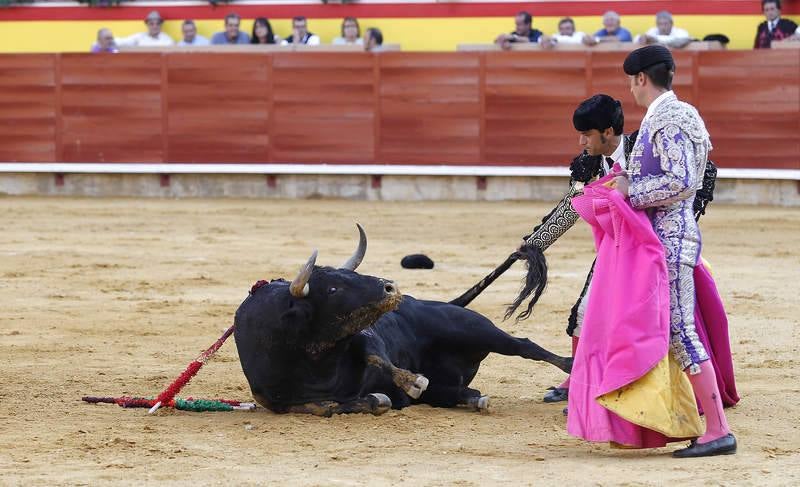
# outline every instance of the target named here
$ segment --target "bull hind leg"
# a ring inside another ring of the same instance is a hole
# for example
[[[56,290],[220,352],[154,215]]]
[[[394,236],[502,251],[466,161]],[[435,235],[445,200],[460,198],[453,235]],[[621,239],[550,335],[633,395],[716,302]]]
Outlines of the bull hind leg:
[[[300,405],[291,406],[287,411],[292,413],[311,414],[316,416],[329,417],[335,414],[370,413],[377,416],[383,414],[391,409],[392,403],[387,395],[380,393],[373,393],[351,401],[341,403],[333,401],[329,401],[313,402]]]
[[[556,355],[540,346],[534,342],[526,338],[519,338],[508,335],[511,339],[517,341],[516,347],[519,349],[518,353],[505,353],[498,350],[495,352],[507,355],[518,355],[524,358],[540,361],[545,361],[557,367],[568,374],[572,371],[573,357],[565,357]]]
[[[527,338],[516,338],[497,327],[483,315],[466,321],[463,326],[448,328],[447,335],[443,337],[454,350],[494,353],[510,356],[517,356],[538,361],[544,361],[557,367],[565,372],[570,373],[572,366],[572,358],[559,356],[545,349]]]
[[[480,391],[468,387],[456,386],[444,386],[433,383],[429,387],[421,397],[420,401],[435,407],[451,408],[459,406],[465,406],[470,409],[483,412],[488,410],[490,400],[488,396],[482,395]]]
[[[440,352],[432,355],[437,358],[425,362],[423,369],[431,379],[431,383],[419,400],[432,406],[450,408],[460,406],[479,411],[486,411],[489,406],[489,397],[481,394],[479,390],[468,387],[478,371],[482,360],[486,357],[487,353],[470,353],[472,354]]]

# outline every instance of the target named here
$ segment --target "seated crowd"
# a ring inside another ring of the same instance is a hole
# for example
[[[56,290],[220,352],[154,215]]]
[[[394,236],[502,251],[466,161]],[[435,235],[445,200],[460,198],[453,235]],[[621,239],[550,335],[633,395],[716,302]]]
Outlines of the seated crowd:
[[[177,43],[167,34],[162,31],[163,17],[156,11],[151,11],[145,19],[147,32],[140,32],[127,37],[115,38],[109,29],[103,28],[98,31],[96,44],[92,46],[92,52],[116,52],[120,46],[197,46],[209,45],[260,44],[290,45],[294,44],[321,45],[320,37],[308,30],[308,20],[301,16],[292,18],[292,33],[285,38],[281,38],[273,29],[268,19],[261,17],[255,19],[250,34],[241,30],[241,17],[233,12],[225,16],[224,30],[216,33],[209,40],[197,33],[197,28],[193,20],[185,20],[182,25],[182,39]],[[602,28],[591,34],[577,31],[574,20],[568,17],[559,20],[557,32],[549,36],[533,26],[533,16],[523,10],[515,16],[515,31],[497,36],[495,43],[506,50],[516,43],[537,43],[544,48],[552,48],[559,45],[581,45],[592,46],[607,42],[630,42],[640,44],[662,44],[672,48],[683,48],[694,40],[687,30],[675,26],[671,12],[661,11],[655,15],[655,26],[636,36],[622,26],[620,15],[612,10],[602,16]],[[762,11],[766,20],[757,27],[754,48],[771,48],[773,41],[800,40],[800,27],[792,20],[781,18],[781,0],[762,0]],[[345,17],[341,25],[341,35],[332,40],[332,45],[358,45],[369,51],[379,51],[383,43],[383,35],[378,28],[368,28],[362,38],[358,20],[353,17]],[[729,39],[723,34],[713,34],[703,37],[704,41],[717,41],[725,46]]]
[[[643,33],[635,36],[621,25],[621,17],[617,12],[609,11],[602,16],[603,28],[590,35],[576,30],[574,20],[568,17],[561,19],[558,24],[558,32],[548,35],[533,27],[533,17],[529,12],[523,11],[515,16],[515,30],[507,34],[500,34],[494,42],[508,51],[514,43],[538,43],[544,48],[551,48],[560,45],[580,44],[591,46],[606,42],[630,42],[638,44],[661,44],[673,48],[683,48],[696,39],[692,38],[688,31],[674,25],[672,14],[667,11],[659,11],[655,17],[655,26]],[[800,27],[792,20],[780,18],[781,0],[762,0],[762,10],[767,20],[757,27],[754,48],[770,48],[772,41],[795,40],[800,39]],[[724,46],[730,41],[724,34],[713,34],[703,37],[703,41],[718,41]]]
[[[91,47],[91,52],[118,52],[119,48],[128,46],[149,47],[223,45],[248,44],[262,44],[289,45],[294,44],[321,45],[320,37],[308,30],[308,20],[301,16],[292,18],[292,34],[282,39],[273,29],[268,19],[264,17],[256,18],[253,22],[251,35],[241,30],[241,17],[235,13],[227,14],[224,20],[224,30],[213,34],[210,40],[198,34],[195,22],[189,19],[182,21],[182,39],[176,43],[170,36],[162,31],[163,17],[156,11],[151,11],[145,19],[147,32],[140,32],[127,37],[114,37],[109,28],[101,28],[97,34],[97,42]],[[341,36],[334,39],[332,45],[354,45],[363,46],[366,51],[380,51],[383,44],[383,35],[378,28],[367,28],[362,38],[358,20],[352,17],[346,17],[341,24]]]

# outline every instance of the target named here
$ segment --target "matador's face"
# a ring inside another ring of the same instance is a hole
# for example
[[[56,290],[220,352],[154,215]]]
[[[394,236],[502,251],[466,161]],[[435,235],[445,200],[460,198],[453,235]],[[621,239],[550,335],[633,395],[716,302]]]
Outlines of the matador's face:
[[[602,132],[595,129],[579,132],[579,143],[586,153],[592,156],[602,155],[609,152],[609,139],[613,134],[613,129],[608,128]]]
[[[637,74],[629,77],[630,83],[630,90],[633,97],[637,105],[646,108],[647,106],[644,96],[644,84],[646,76],[642,73]]]

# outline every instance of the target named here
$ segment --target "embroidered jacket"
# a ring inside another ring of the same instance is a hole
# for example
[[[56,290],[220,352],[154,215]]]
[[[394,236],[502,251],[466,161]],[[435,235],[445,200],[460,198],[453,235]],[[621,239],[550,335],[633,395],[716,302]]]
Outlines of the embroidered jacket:
[[[693,197],[696,191],[701,188],[711,144],[709,135],[702,120],[694,107],[678,99],[671,93],[642,124],[642,130],[629,160],[629,173],[631,181],[629,191],[630,203],[635,208],[644,208],[682,206],[684,201]],[[646,161],[653,163],[653,168],[642,163]]]

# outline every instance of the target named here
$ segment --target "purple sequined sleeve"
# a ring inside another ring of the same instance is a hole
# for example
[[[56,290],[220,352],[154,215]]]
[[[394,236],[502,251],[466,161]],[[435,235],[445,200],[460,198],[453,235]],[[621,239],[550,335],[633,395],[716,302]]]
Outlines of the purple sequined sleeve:
[[[655,135],[652,146],[648,141],[644,145],[644,151],[641,164],[641,174],[631,178],[629,193],[631,205],[636,208],[643,208],[668,206],[674,203],[692,197],[695,193],[699,177],[696,173],[693,148],[692,143],[676,125],[669,125]]]

